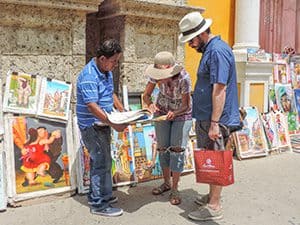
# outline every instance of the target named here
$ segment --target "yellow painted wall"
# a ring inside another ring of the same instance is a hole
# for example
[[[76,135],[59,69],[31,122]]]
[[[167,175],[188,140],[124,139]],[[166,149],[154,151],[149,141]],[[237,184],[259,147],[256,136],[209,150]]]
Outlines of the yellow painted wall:
[[[259,112],[264,112],[264,83],[252,83],[254,84],[250,84],[250,94],[249,105],[252,106],[256,106],[258,108]]]
[[[217,35],[221,35],[221,38],[225,41],[232,47],[234,43],[234,20],[235,4],[235,0],[188,0],[188,4],[191,6],[196,6],[205,8],[205,12],[203,13],[203,17],[212,19],[213,23],[211,27],[213,34]],[[196,75],[201,55],[191,48],[186,44],[185,49],[186,54],[185,55],[185,67],[191,76],[192,80],[193,88],[196,80]]]

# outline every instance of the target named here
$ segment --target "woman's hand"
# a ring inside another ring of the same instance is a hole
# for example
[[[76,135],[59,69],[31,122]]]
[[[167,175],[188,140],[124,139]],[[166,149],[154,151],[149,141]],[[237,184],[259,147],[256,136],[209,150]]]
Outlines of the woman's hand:
[[[154,113],[160,110],[159,109],[156,105],[157,104],[151,103],[148,107],[151,112]]]
[[[168,120],[172,120],[176,118],[176,116],[174,112],[172,111],[168,111],[166,119]]]

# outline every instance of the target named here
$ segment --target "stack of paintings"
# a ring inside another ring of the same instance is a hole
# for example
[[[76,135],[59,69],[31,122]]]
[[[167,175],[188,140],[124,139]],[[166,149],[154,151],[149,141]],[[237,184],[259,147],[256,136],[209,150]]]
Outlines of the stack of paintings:
[[[268,147],[266,138],[264,132],[263,125],[260,119],[258,111],[256,107],[244,107],[240,109],[240,116],[243,123],[243,129],[234,133],[234,140],[236,148],[237,158],[241,160],[242,159],[262,156],[266,156],[268,152]]]

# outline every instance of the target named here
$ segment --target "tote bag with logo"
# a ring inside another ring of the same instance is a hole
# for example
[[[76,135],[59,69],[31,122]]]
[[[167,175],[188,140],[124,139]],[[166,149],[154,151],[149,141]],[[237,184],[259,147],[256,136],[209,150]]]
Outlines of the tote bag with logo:
[[[233,166],[232,155],[232,151],[230,150],[219,151],[199,149],[194,149],[195,170],[196,178],[196,182],[201,183],[213,184],[214,185],[226,186],[234,183]]]

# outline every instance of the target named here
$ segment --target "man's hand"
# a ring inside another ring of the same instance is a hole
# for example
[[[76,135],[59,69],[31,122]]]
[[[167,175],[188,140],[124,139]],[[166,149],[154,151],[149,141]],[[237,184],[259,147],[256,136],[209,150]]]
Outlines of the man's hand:
[[[127,128],[129,124],[110,124],[110,126],[118,132],[122,132],[123,131]]]
[[[215,141],[221,136],[220,132],[220,128],[218,123],[212,122],[211,123],[208,135],[211,140]]]

